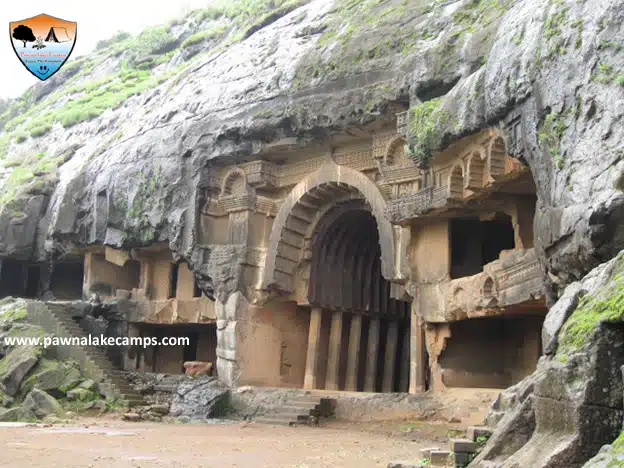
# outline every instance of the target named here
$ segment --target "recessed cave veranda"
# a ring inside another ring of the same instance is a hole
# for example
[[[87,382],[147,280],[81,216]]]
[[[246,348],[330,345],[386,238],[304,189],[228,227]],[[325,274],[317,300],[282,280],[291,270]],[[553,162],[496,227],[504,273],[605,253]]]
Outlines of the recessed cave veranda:
[[[190,210],[194,210],[194,221],[184,235],[193,239],[187,256],[176,255],[166,243],[121,250],[99,244],[75,249],[53,265],[4,259],[1,266],[2,294],[63,300],[121,298],[129,304],[123,332],[129,336],[188,336],[189,346],[125,350],[119,366],[132,371],[182,373],[184,361],[197,360],[215,363],[215,373],[228,384],[366,392],[417,392],[448,387],[505,388],[532,372],[541,353],[539,332],[547,309],[533,238],[536,197],[532,174],[521,156],[510,156],[507,149],[515,135],[504,128],[488,128],[459,140],[423,164],[408,157],[405,111],[397,106],[395,127],[374,123],[354,133],[335,133],[327,143],[302,147],[285,138],[252,159],[206,165]],[[111,195],[104,191],[96,193],[94,231],[102,239],[110,227]]]

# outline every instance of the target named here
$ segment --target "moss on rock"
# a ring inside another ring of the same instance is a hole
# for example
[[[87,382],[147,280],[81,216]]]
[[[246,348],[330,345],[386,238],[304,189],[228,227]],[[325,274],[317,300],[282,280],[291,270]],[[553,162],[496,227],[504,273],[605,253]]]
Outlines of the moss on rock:
[[[410,156],[422,163],[424,163],[430,159],[433,151],[439,148],[442,142],[442,127],[448,123],[450,114],[441,107],[441,98],[436,98],[413,107],[410,112]]]
[[[601,322],[624,321],[624,261],[621,260],[614,270],[609,284],[594,294],[583,298],[564,326],[559,336],[559,346],[556,354],[560,360],[565,361],[567,355],[579,350],[590,341]]]

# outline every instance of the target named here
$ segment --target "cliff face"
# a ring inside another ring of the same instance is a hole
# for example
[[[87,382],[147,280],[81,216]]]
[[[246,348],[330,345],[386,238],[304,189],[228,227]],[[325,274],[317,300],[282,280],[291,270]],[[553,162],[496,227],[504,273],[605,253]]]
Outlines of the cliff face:
[[[72,61],[56,77],[29,90],[3,114],[0,147],[5,164],[0,229],[0,255],[42,259],[73,244],[103,243],[118,247],[146,245],[155,241],[169,241],[173,250],[183,256],[192,245],[195,193],[212,160],[243,160],[280,138],[295,137],[301,145],[324,139],[329,132],[394,117],[387,108],[397,101],[415,108],[425,101],[444,111],[436,126],[432,146],[443,146],[482,127],[506,118],[521,121],[520,141],[536,182],[539,200],[535,226],[537,242],[553,293],[619,251],[624,243],[618,224],[622,218],[623,94],[622,26],[624,14],[619,1],[478,0],[451,2],[416,0],[332,0],[254,2],[242,0],[219,7],[212,7],[130,39],[120,35],[89,56]],[[108,218],[106,225],[97,227],[98,210]],[[276,8],[263,16],[265,3]]]

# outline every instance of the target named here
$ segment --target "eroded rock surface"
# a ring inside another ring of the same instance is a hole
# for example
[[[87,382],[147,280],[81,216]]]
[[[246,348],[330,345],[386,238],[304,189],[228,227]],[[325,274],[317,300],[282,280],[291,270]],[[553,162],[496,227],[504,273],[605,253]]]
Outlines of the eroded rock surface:
[[[175,394],[174,394],[170,409],[170,415],[174,417],[187,417],[192,420],[196,419],[203,420],[213,417],[223,411],[228,400],[229,388],[215,377],[200,377],[183,381],[179,384]]]
[[[620,369],[624,362],[624,327],[621,319],[624,312],[620,304],[624,253],[596,268],[581,282],[570,286],[572,293],[566,292],[549,314],[560,316],[562,310],[567,309],[571,294],[581,294],[586,296],[574,310],[564,326],[551,335],[560,340],[557,352],[541,358],[535,373],[513,388],[504,391],[488,417],[489,424],[496,424],[496,430],[481,453],[470,466],[475,467],[499,467],[512,468],[528,466],[542,468],[580,467],[598,452],[602,446],[615,440],[622,430],[624,385]],[[607,306],[614,297],[615,307]],[[501,409],[505,412],[500,420]]]
[[[535,223],[537,245],[553,299],[569,283],[582,278],[590,269],[622,249],[624,238],[617,228],[623,219],[622,170],[622,118],[624,89],[616,81],[621,60],[622,12],[620,1],[551,2],[547,0],[450,2],[426,1],[355,2],[315,0],[284,9],[258,25],[242,25],[227,17],[223,38],[179,45],[196,33],[211,30],[213,23],[191,17],[169,26],[167,44],[168,57],[152,65],[152,85],[93,118],[70,123],[45,122],[43,137],[31,129],[33,120],[4,122],[6,159],[22,161],[28,153],[43,154],[61,166],[57,173],[24,181],[0,213],[0,254],[41,259],[74,246],[96,243],[125,248],[163,241],[192,265],[208,289],[216,276],[230,293],[236,285],[236,261],[210,268],[195,248],[195,209],[199,188],[210,184],[212,160],[239,162],[282,139],[297,145],[325,144],[329,133],[396,118],[391,104],[408,103],[413,107],[437,97],[448,117],[438,136],[441,146],[502,119],[519,130],[509,151],[524,154],[536,182],[539,203]],[[94,80],[114,76],[129,59],[141,64],[136,51],[124,43],[98,52],[94,73],[84,61],[35,88],[24,102],[34,107],[46,100],[48,110],[64,114],[73,86],[87,86]],[[23,130],[33,134],[23,140],[15,135]],[[14,179],[6,182],[10,194],[15,191]]]

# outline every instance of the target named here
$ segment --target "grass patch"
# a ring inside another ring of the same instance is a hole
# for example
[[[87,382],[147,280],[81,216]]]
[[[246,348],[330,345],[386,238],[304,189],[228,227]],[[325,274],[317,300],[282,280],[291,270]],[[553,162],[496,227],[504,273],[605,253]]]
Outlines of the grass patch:
[[[185,48],[204,42],[211,40],[218,40],[224,37],[229,29],[227,25],[223,24],[223,25],[214,26],[208,29],[196,33],[189,37],[182,43],[181,47]]]
[[[563,166],[564,160],[563,155],[559,152],[560,142],[567,127],[567,126],[563,120],[563,115],[552,111],[546,117],[538,133],[538,140],[550,153],[555,162],[556,167],[560,170]]]

